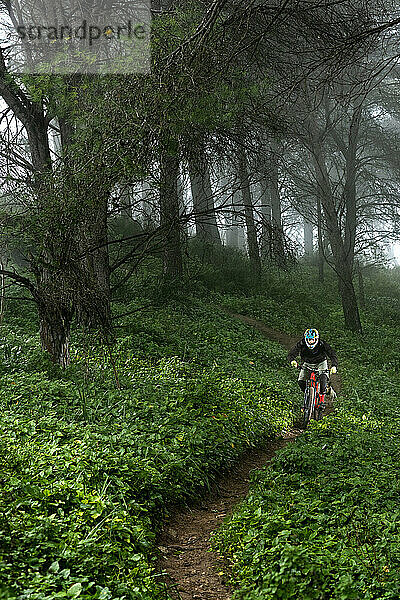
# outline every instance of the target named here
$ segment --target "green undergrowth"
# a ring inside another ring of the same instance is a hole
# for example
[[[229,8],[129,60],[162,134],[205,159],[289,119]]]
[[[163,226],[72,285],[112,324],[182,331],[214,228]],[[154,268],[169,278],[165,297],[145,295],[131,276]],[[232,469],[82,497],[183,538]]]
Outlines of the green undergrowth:
[[[400,595],[400,485],[398,475],[400,468],[399,366],[398,341],[400,334],[398,319],[400,304],[397,285],[387,286],[383,275],[375,286],[367,284],[371,294],[367,308],[362,311],[364,336],[342,332],[340,311],[332,306],[332,295],[325,305],[323,299],[315,323],[338,351],[342,390],[334,413],[315,423],[293,443],[278,453],[271,466],[255,474],[248,498],[215,536],[214,546],[229,559],[237,589],[234,599],[249,600],[381,600],[398,599]],[[295,327],[302,324],[299,331],[309,324],[315,300],[310,293],[309,304],[293,307],[291,299],[282,302],[281,312],[289,305]],[[270,309],[272,299],[260,297],[247,304],[247,313],[259,317]]]
[[[332,272],[327,271],[324,283],[318,282],[318,274],[315,268],[300,266],[287,272],[281,273],[272,272],[264,275],[262,289],[255,289],[246,295],[242,294],[216,293],[213,296],[215,302],[229,310],[251,316],[258,319],[267,325],[288,334],[301,335],[307,327],[317,327],[323,334],[328,334],[340,341],[344,326],[343,312],[337,288],[336,278]],[[400,267],[395,269],[375,269],[371,267],[365,271],[364,281],[366,309],[360,309],[361,317],[366,316],[366,331],[370,330],[371,326],[389,326],[392,320],[397,321],[400,307]],[[358,287],[355,282],[355,292],[359,295]]]
[[[323,330],[327,321],[342,323],[342,311],[338,301],[335,285],[330,279],[326,285],[318,284],[314,271],[302,270],[295,270],[281,276],[281,280],[269,282],[266,292],[256,291],[248,296],[223,294],[215,296],[215,301],[226,309],[254,317],[269,326],[285,333],[295,335],[301,335],[306,327],[313,326]]]
[[[72,364],[63,373],[40,351],[38,336],[25,325],[21,317],[4,322],[0,347],[0,586],[4,598],[23,600],[53,600],[57,598],[156,600],[166,596],[155,567],[154,540],[167,506],[192,500],[204,493],[222,470],[232,465],[245,450],[258,446],[292,424],[295,383],[288,383],[289,370],[285,365],[285,351],[225,313],[198,300],[187,300],[184,305],[172,304],[137,312],[139,301],[115,306],[116,315],[132,311],[131,315],[117,319],[119,335],[113,348],[102,347],[97,340],[76,335],[71,348]]]

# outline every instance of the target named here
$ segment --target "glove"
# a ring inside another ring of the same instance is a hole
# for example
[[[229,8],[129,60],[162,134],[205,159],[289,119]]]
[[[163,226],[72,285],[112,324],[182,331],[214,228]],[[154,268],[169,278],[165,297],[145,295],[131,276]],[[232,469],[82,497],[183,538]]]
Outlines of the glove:
[[[332,366],[330,370],[331,375],[332,374],[336,374],[337,372],[337,368],[336,366]]]
[[[298,366],[298,364],[296,360],[292,360],[290,364],[295,368],[299,367]]]

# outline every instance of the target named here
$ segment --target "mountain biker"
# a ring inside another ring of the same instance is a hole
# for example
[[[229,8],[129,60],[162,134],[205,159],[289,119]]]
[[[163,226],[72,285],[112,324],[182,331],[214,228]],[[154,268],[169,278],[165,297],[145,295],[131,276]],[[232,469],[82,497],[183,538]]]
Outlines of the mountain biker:
[[[292,348],[288,354],[288,360],[293,367],[297,368],[298,364],[295,359],[299,354],[302,363],[298,381],[300,389],[304,392],[306,388],[306,368],[318,370],[320,377],[320,391],[319,406],[325,408],[325,396],[327,389],[329,370],[327,360],[329,358],[332,364],[330,372],[332,374],[337,372],[338,362],[337,356],[333,348],[327,342],[320,338],[318,331],[314,328],[310,328],[305,331],[303,338]]]

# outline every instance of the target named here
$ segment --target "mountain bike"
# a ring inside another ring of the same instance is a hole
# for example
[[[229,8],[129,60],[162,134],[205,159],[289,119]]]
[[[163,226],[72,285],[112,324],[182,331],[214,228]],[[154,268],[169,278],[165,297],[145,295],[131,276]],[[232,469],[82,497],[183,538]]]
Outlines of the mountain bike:
[[[304,402],[303,425],[305,430],[311,419],[320,420],[322,417],[322,408],[319,403],[320,403],[319,393],[320,387],[320,375],[318,371],[305,366],[307,376],[306,379],[306,387],[304,395]]]

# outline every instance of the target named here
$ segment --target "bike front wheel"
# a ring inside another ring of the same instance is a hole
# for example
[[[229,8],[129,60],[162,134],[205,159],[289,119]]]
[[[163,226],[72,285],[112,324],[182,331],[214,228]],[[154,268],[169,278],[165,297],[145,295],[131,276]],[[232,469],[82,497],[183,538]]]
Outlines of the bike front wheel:
[[[315,388],[308,388],[305,393],[305,399],[303,419],[303,428],[306,429],[312,416],[312,414],[315,402],[314,403]]]

